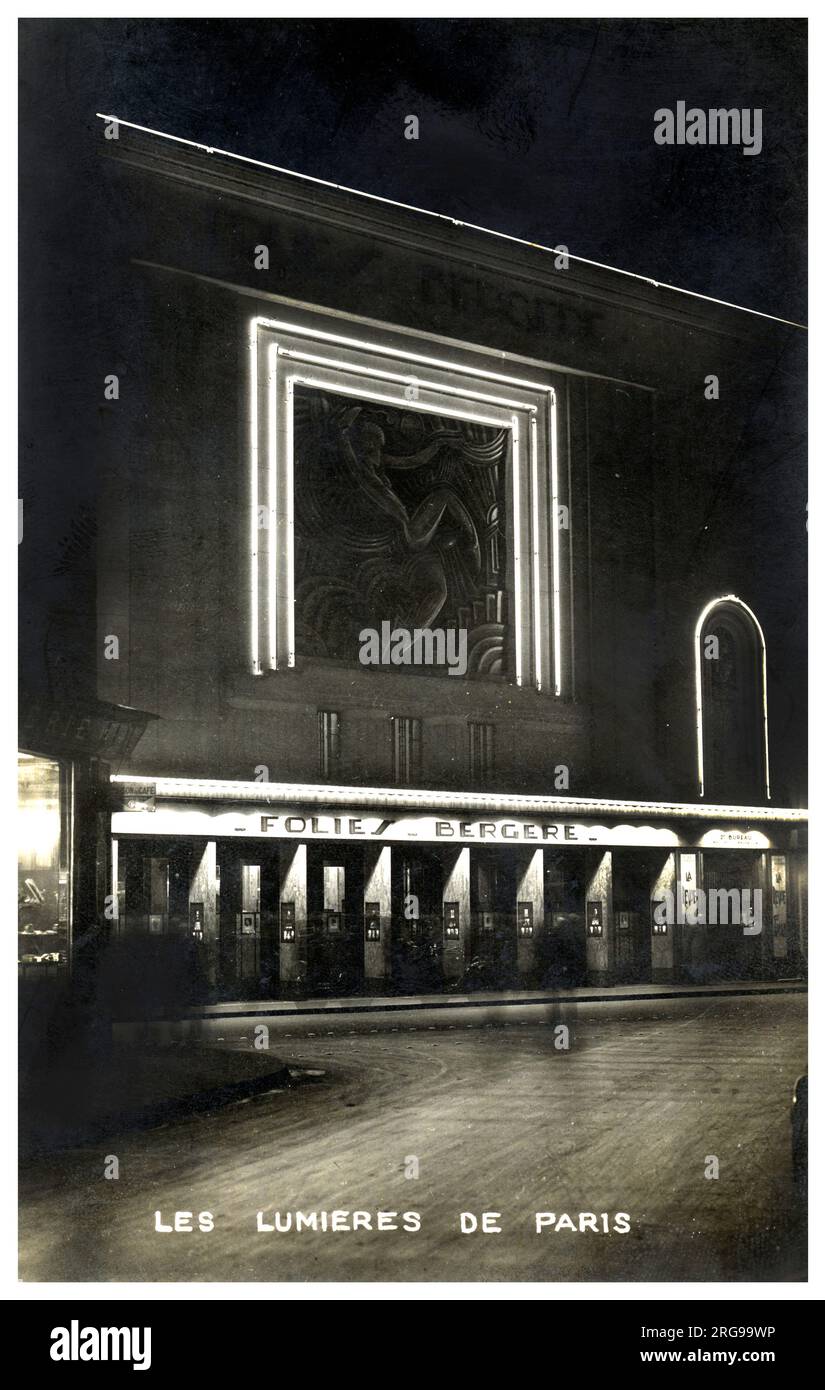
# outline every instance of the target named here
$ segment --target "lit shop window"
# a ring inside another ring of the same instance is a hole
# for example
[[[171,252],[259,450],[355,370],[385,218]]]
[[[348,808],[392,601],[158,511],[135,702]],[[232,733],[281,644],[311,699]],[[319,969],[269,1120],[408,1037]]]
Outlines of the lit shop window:
[[[66,770],[55,761],[21,752],[18,756],[18,961],[22,977],[42,977],[55,974],[68,963],[69,907],[69,878],[66,837],[62,832],[68,793]]]
[[[445,902],[443,907],[444,917],[444,934],[446,939],[451,940],[455,940],[460,939],[459,903],[455,902]]]
[[[604,926],[604,904],[600,901],[588,901],[587,906],[587,935],[591,937],[602,937]]]
[[[341,748],[341,725],[340,716],[336,711],[320,710],[318,714],[319,758],[319,771],[321,779],[325,781],[336,780],[340,774]]]
[[[380,904],[377,902],[364,902],[365,941],[379,941],[381,936],[380,925]]]
[[[518,935],[522,938],[533,938],[533,906],[532,902],[518,902]]]
[[[494,724],[471,722],[469,726],[469,766],[471,785],[483,788],[494,774]]]
[[[421,720],[417,718],[403,717],[392,717],[393,765],[394,780],[397,785],[411,785],[419,781],[421,774]]]

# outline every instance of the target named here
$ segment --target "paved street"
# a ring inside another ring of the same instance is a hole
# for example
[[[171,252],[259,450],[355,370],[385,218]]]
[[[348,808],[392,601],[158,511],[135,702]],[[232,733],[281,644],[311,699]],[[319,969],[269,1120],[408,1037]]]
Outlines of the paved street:
[[[156,1129],[119,1135],[106,1145],[28,1160],[21,1177],[22,1233],[21,1276],[26,1280],[666,1280],[796,1279],[805,1273],[789,1233],[791,1218],[789,1118],[793,1082],[805,1066],[805,995],[777,995],[324,1017],[269,1019],[272,1051],[304,1074],[294,1086]],[[370,1214],[371,1228],[292,1231],[257,1231],[257,1212],[274,1225],[274,1213],[334,1212]],[[209,1025],[215,1047],[252,1047],[250,1020],[221,1020]],[[156,1232],[154,1211],[171,1227],[175,1211],[212,1212],[215,1228],[208,1232]],[[536,1212],[596,1216],[583,1230],[535,1229]],[[461,1234],[459,1214],[500,1212],[501,1234]],[[378,1212],[420,1213],[418,1231],[375,1229]],[[629,1233],[602,1230],[619,1212],[629,1213]],[[102,1176],[107,1153],[119,1157],[119,1180]],[[570,1028],[570,1051],[555,1048],[559,1023]],[[704,1177],[710,1155],[719,1158],[719,1180]],[[405,1176],[415,1156],[420,1176]]]

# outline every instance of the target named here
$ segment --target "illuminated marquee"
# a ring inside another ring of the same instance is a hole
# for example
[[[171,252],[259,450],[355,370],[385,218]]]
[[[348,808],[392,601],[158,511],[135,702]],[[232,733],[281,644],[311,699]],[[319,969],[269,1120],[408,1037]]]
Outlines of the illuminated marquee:
[[[666,825],[593,822],[582,820],[533,819],[522,817],[494,817],[473,819],[435,814],[394,816],[367,814],[358,810],[336,809],[335,813],[315,813],[309,808],[298,806],[271,811],[259,806],[230,809],[157,803],[157,808],[117,811],[112,816],[112,834],[163,836],[229,837],[233,838],[404,843],[556,847],[649,847],[667,850],[694,844],[716,848],[770,848],[772,842],[762,830],[717,828],[698,832],[700,839]]]

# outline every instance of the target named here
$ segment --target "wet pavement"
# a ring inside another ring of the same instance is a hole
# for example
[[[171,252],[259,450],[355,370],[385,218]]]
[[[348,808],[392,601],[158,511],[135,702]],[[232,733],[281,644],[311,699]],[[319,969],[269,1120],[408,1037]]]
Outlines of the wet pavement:
[[[29,1280],[742,1280],[803,1279],[804,1265],[791,1182],[790,1103],[794,1080],[805,1067],[805,995],[782,994],[565,1002],[348,1015],[268,1017],[272,1048],[301,1078],[296,1083],[151,1128],[25,1160],[21,1178],[22,1278]],[[251,1020],[223,1017],[209,1022],[210,1044],[229,1053],[254,1050]],[[494,1232],[461,1230],[486,1213]]]

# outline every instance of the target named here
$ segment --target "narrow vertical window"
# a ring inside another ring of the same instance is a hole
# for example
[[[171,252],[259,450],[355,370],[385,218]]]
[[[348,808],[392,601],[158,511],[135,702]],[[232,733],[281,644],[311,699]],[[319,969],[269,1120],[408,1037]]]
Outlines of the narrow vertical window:
[[[394,782],[398,785],[410,785],[419,781],[421,773],[421,720],[417,718],[403,717],[392,717],[393,763]]]
[[[484,788],[494,776],[494,725],[490,723],[469,722],[469,770],[471,786]]]
[[[339,778],[341,757],[340,736],[341,720],[337,711],[320,710],[318,714],[319,756],[319,771],[322,781],[334,781]]]

